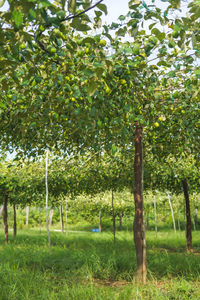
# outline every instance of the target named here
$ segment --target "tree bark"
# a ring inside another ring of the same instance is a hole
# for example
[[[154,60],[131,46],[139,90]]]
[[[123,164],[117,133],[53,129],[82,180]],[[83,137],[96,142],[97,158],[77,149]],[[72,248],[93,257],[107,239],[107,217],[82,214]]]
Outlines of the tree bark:
[[[45,203],[46,209],[46,225],[48,237],[48,241],[50,252],[51,250],[51,240],[50,236],[49,223],[48,208],[48,150],[46,151],[46,155],[45,166],[46,164],[45,173],[45,179],[46,195],[46,199]]]
[[[68,234],[68,204],[67,199],[66,197],[65,204],[65,230],[67,236]]]
[[[0,218],[2,216],[4,208],[3,204],[0,208]]]
[[[149,230],[149,207],[146,213],[146,230]]]
[[[39,222],[40,234],[41,232],[41,224],[42,226],[41,221],[41,208],[39,206]]]
[[[29,221],[29,206],[27,206],[26,209],[26,227],[28,227]]]
[[[123,214],[124,213],[120,212],[119,217],[120,226],[120,230],[121,232],[123,228],[122,223]]]
[[[64,228],[63,215],[63,209],[61,204],[60,207],[60,216],[61,228],[61,232],[64,233]]]
[[[185,178],[182,182],[184,194],[186,206],[186,243],[187,249],[188,251],[192,250],[192,226],[190,210],[190,204],[188,188],[187,180]]]
[[[13,225],[13,236],[16,237],[17,231],[17,225],[16,210],[16,206],[14,203],[13,208],[14,215],[14,219],[13,222],[14,220]]]
[[[195,219],[196,231],[198,228],[198,210],[196,206],[195,208],[195,214],[194,221]]]
[[[176,223],[175,222],[174,213],[171,201],[171,197],[169,193],[170,192],[167,192],[169,203],[171,211],[173,223],[174,231],[176,234]]]
[[[102,226],[101,217],[101,210],[99,210],[99,232],[103,231],[102,230]]]
[[[136,124],[134,143],[135,141],[135,149],[134,172],[134,188],[135,214],[133,227],[134,235],[134,240],[136,252],[137,264],[136,280],[141,282],[146,283],[147,266],[146,255],[146,243],[145,236],[144,215],[143,192],[143,139],[142,141],[143,130],[142,125]]]
[[[196,205],[196,197],[197,196],[193,195],[194,204],[195,208],[194,213],[194,218],[195,230],[199,229],[198,228],[198,209]]]
[[[195,218],[193,218],[192,222],[193,220],[193,224],[194,230],[195,232],[196,230]]]
[[[179,213],[178,215],[178,227],[179,231],[181,231],[180,220]]]
[[[157,235],[157,213],[156,202],[156,198],[154,194],[154,211],[155,225],[155,231]]]
[[[113,238],[114,244],[116,241],[116,226],[115,217],[114,202],[114,194],[112,189],[112,214],[113,228]]]
[[[54,211],[53,209],[50,209],[49,216],[49,225],[52,226],[53,217]]]
[[[4,218],[3,216],[4,221],[4,225],[5,239],[5,244],[8,244],[8,214],[7,210],[8,200],[8,192],[6,192],[4,200]]]

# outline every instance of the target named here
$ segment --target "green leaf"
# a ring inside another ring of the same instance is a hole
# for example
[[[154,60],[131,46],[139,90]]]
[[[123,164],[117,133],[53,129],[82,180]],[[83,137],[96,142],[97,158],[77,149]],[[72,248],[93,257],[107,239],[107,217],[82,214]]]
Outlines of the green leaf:
[[[161,42],[165,37],[165,33],[161,32],[160,31],[159,29],[155,28],[153,28],[151,32],[153,33],[151,34],[154,34]]]
[[[43,0],[39,2],[38,7],[40,9],[42,9],[48,7],[52,5],[48,0]]]
[[[6,108],[6,105],[4,103],[0,102],[0,107],[2,108]]]
[[[74,14],[76,10],[76,0],[69,0],[68,3],[68,9],[70,13]]]
[[[144,18],[143,17],[143,15],[142,14],[138,12],[135,12],[131,14],[131,18],[140,19]]]
[[[156,64],[159,66],[168,66],[167,62],[163,60],[160,61]]]
[[[101,120],[98,120],[97,123],[98,127],[101,128],[102,128],[102,124],[103,125]]]
[[[112,151],[112,155],[113,155],[117,152],[117,148],[115,144],[112,145],[111,153]]]
[[[172,0],[168,1],[171,3],[172,8],[177,8],[175,9],[180,8],[180,0]],[[163,0],[163,2],[164,2],[164,1]]]
[[[137,43],[133,45],[132,50],[133,55],[138,55],[140,50],[140,44]]]
[[[12,16],[13,16],[13,19],[15,23],[18,28],[22,25],[23,20],[23,16],[22,12],[17,10],[18,9],[14,9]]]
[[[90,26],[89,26],[86,24],[81,23],[80,20],[75,18],[72,22],[71,24],[71,28],[72,27],[77,30],[80,31],[87,31],[91,30]]]
[[[96,82],[93,80],[91,80],[87,88],[89,96],[92,96],[95,92],[98,86],[97,82]]]
[[[37,16],[36,11],[32,9],[30,9],[29,12],[30,15],[34,20]]]
[[[107,8],[105,4],[98,4],[97,7],[102,11],[105,13],[106,16],[108,12],[107,13]]]
[[[123,21],[127,18],[123,15],[120,15],[118,19],[121,21]]]
[[[116,33],[117,36],[123,36],[124,37],[126,35],[127,31],[127,27],[126,26],[124,27],[119,29]]]
[[[194,71],[194,74],[199,75],[200,75],[200,69],[198,69]]]
[[[95,67],[95,72],[98,78],[100,79],[101,78],[103,73],[104,73],[105,69],[102,67],[97,67],[96,69]]]
[[[65,8],[66,0],[61,0],[62,7],[63,11]]]
[[[2,7],[4,5],[5,1],[6,0],[0,0],[0,7]]]
[[[150,31],[157,23],[153,23],[149,25],[149,26]]]
[[[172,77],[171,78],[176,76],[176,73],[173,71],[171,71],[167,73],[168,77]]]
[[[82,42],[83,45],[88,43],[89,44],[95,44],[95,39],[91,37],[87,37],[83,39]]]
[[[195,34],[193,32],[192,37],[192,44],[193,48],[196,48],[197,42]]]

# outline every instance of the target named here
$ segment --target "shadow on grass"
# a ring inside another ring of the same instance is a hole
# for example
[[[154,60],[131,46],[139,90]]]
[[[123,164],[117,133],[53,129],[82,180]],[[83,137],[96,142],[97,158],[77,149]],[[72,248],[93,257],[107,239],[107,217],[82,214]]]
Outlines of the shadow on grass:
[[[32,230],[19,233],[16,239],[10,238],[10,243],[6,246],[3,245],[3,235],[0,236],[0,264],[7,264],[14,269],[28,268],[31,273],[34,269],[43,272],[50,272],[57,274],[58,278],[94,278],[105,280],[124,280],[131,281],[134,276],[136,269],[136,257],[133,242],[132,233],[126,232],[117,233],[116,245],[113,244],[112,234],[107,232],[103,233],[73,234],[69,234],[68,237],[60,233],[51,233],[52,245],[51,254],[49,251],[47,241],[47,234],[43,232],[41,233]],[[200,256],[195,253],[188,254],[184,251],[185,247],[185,242],[184,233],[178,235],[161,233],[156,236],[154,233],[147,233],[147,253],[149,278],[160,279],[167,276],[168,278],[172,277],[181,276],[187,279],[198,279],[200,272]],[[195,245],[199,242],[198,236],[196,236]]]

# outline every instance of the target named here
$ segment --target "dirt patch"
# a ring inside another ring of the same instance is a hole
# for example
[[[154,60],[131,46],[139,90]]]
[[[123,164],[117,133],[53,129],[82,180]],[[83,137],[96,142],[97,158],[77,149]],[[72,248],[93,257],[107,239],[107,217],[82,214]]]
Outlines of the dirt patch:
[[[108,280],[98,279],[93,279],[93,282],[95,286],[100,286],[98,285],[104,286],[119,287],[129,285],[132,283],[125,281],[127,280],[117,281]]]

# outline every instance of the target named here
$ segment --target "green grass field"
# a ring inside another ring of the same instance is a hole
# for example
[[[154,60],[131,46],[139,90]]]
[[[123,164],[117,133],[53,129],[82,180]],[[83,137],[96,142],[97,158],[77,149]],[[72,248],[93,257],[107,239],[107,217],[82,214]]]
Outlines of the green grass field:
[[[118,232],[116,238],[116,245],[113,244],[113,238],[111,232],[99,233],[69,233],[68,237],[58,232],[51,232],[52,244],[52,249],[50,254],[47,243],[47,235],[45,231],[29,230],[19,231],[17,238],[13,240],[10,232],[10,240],[8,245],[4,245],[3,230],[0,234],[0,300],[16,300],[63,299],[92,300],[99,299],[107,300],[158,299],[174,299],[187,300],[192,299],[196,300],[200,299],[200,237],[199,232],[193,232],[194,253],[185,252],[185,233],[159,232],[156,237],[155,232],[147,232],[148,281],[145,286],[136,284],[133,280],[136,268],[136,260],[132,233],[127,231]]]

